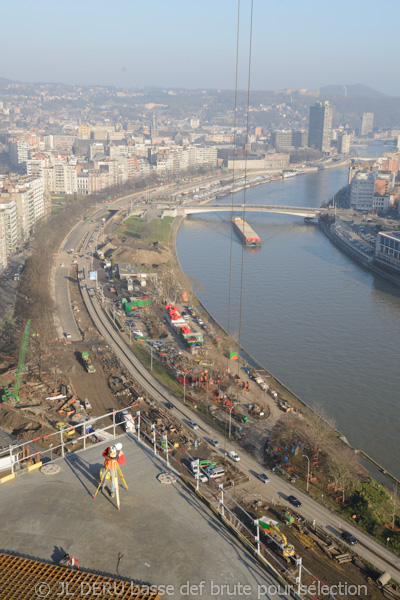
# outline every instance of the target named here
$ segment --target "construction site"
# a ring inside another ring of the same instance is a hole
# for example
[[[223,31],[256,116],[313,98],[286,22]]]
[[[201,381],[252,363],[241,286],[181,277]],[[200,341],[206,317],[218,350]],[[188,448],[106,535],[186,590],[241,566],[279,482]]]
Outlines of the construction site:
[[[138,589],[136,598],[159,598],[161,586],[172,585],[175,598],[191,597],[181,588],[188,581],[198,584],[207,581],[204,597],[211,597],[210,582],[250,585],[252,591],[245,597],[256,598],[267,582],[289,583],[297,594],[298,579],[308,587],[318,581],[330,587],[344,581],[360,590],[357,598],[400,598],[398,588],[390,579],[383,585],[378,581],[382,571],[363,561],[336,536],[289,508],[283,497],[271,495],[254,476],[256,472],[226,458],[228,446],[245,453],[259,463],[259,471],[267,468],[265,445],[277,420],[302,410],[301,404],[273,376],[258,365],[238,361],[238,350],[200,306],[192,292],[185,292],[185,279],[175,279],[174,294],[168,277],[155,277],[145,290],[153,299],[151,306],[110,309],[112,301],[104,299],[104,291],[93,290],[114,328],[142,362],[144,368],[157,375],[173,399],[172,407],[151,397],[126,368],[94,324],[85,305],[78,265],[71,264],[69,275],[69,298],[82,339],[73,343],[67,335],[56,338],[49,344],[42,344],[40,332],[32,328],[30,319],[25,320],[17,360],[2,359],[0,421],[2,430],[0,456],[3,565],[12,564],[21,577],[28,577],[34,588],[42,571],[59,586],[65,568],[58,564],[65,554],[77,556],[81,567],[96,574],[77,580],[71,564],[65,565],[75,575],[70,586],[116,581],[120,591],[123,580],[146,586],[157,585],[157,590]],[[105,493],[93,498],[98,482],[104,447],[117,437],[122,441],[128,462],[124,472],[130,491],[121,490],[121,513],[111,511],[112,503]],[[198,485],[189,464],[195,459],[224,470],[221,479]],[[125,262],[136,260],[134,243],[120,242],[111,226],[107,241],[123,254]],[[135,311],[135,324],[146,335],[133,337],[128,313]],[[141,248],[142,267],[155,259],[153,250]],[[172,486],[160,485],[159,474],[173,473]],[[60,467],[51,477],[40,471],[50,463]],[[121,281],[112,282],[118,298],[124,294]],[[194,429],[188,417],[204,422],[200,430]],[[39,567],[28,559],[55,562]],[[24,596],[2,596],[7,599],[33,597],[32,590]],[[337,599],[352,597],[346,592],[333,595]],[[19,562],[7,552],[25,556]],[[227,591],[213,595],[224,599]],[[218,446],[209,442],[219,436]],[[2,589],[9,590],[6,578]]]

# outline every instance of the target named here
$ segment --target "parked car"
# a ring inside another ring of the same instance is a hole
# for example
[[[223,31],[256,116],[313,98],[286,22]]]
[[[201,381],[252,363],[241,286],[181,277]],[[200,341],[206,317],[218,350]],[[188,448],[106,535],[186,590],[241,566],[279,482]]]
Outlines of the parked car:
[[[237,453],[233,451],[229,451],[227,454],[228,457],[235,462],[239,462],[240,460],[240,458]]]
[[[166,333],[162,333],[159,337],[160,339],[164,339],[168,337],[168,334]]]
[[[344,531],[341,534],[341,539],[351,545],[355,545],[359,542],[358,541],[350,532]]]
[[[264,483],[268,483],[271,481],[265,473],[259,473],[258,475],[258,479]]]
[[[302,504],[295,496],[291,495],[287,497],[287,499],[293,506],[297,507],[297,508],[301,506]]]

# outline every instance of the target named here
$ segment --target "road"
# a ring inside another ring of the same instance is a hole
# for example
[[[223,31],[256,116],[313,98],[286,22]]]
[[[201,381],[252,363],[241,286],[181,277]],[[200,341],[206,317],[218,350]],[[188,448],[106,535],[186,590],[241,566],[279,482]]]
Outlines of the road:
[[[284,503],[288,495],[294,495],[302,502],[302,506],[297,510],[302,516],[324,528],[334,536],[338,536],[342,530],[350,531],[359,541],[358,545],[352,548],[355,553],[383,571],[389,571],[396,580],[400,582],[400,559],[377,542],[321,505],[286,481],[282,479],[273,473],[268,473],[270,484],[264,484],[256,480],[257,490],[267,501],[272,499]],[[149,396],[163,404],[170,402],[174,403],[173,415],[185,422],[194,418],[193,412],[187,407],[181,403],[160,384],[143,366],[120,337],[106,317],[95,295],[89,296],[87,288],[89,281],[86,277],[86,288],[81,290],[84,302],[95,325],[135,380],[145,389]],[[253,477],[263,469],[262,465],[242,450],[240,465],[242,471]],[[204,438],[210,437],[210,426],[202,421],[200,415],[196,414],[195,418],[199,425]],[[226,447],[226,451],[235,450],[234,445],[227,441],[214,431],[211,436],[218,439],[222,448]],[[82,240],[86,232],[84,228],[77,227],[72,235],[81,235]],[[89,248],[89,240],[91,236],[87,236],[82,249],[83,255]],[[79,259],[79,269],[86,267],[85,259]],[[57,305],[59,311],[64,311],[65,304]],[[94,230],[95,225],[91,224]]]

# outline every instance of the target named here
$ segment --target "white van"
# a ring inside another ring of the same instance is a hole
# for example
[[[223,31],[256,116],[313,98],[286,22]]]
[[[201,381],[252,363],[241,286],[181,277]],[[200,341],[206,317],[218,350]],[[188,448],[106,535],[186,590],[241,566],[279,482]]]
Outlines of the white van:
[[[223,477],[225,473],[223,468],[221,467],[215,466],[211,466],[209,467],[208,467],[204,470],[208,477],[215,479],[222,477]]]
[[[197,478],[197,475],[198,471],[200,472],[199,473],[198,477],[201,482],[205,483],[208,481],[208,477],[203,473],[201,469],[199,470],[199,461],[195,460],[196,461],[191,461],[190,465],[190,469],[195,478]]]

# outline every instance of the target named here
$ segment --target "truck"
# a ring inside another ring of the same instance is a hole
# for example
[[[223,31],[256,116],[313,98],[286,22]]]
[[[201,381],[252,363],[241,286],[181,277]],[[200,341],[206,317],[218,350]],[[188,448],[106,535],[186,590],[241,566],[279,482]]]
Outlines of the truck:
[[[82,360],[86,369],[88,373],[93,373],[95,372],[95,368],[93,366],[88,352],[82,352],[81,357],[82,355]]]
[[[208,477],[203,473],[201,472],[199,464],[200,460],[194,460],[190,462],[190,469],[192,473],[197,480],[197,477],[200,481],[204,483],[208,481]]]
[[[237,425],[233,423],[231,425],[231,435],[235,435],[238,437],[243,437],[247,434],[246,433],[241,425]]]
[[[135,422],[133,417],[129,412],[128,410],[123,410],[121,414],[121,423],[124,427],[126,433],[134,433],[135,431]]]
[[[63,436],[67,438],[71,437],[75,435],[75,429],[74,427],[70,427],[63,422],[58,422],[55,427],[58,431],[63,432]]]

